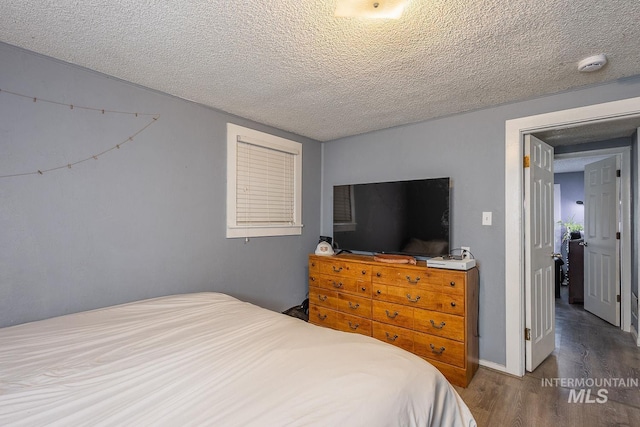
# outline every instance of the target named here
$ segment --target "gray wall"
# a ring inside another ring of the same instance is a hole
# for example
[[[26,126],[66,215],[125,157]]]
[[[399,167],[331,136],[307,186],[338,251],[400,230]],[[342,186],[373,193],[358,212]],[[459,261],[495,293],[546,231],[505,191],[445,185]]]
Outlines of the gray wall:
[[[0,43],[0,89],[72,104],[118,110],[160,113],[160,120],[130,142],[92,162],[46,174],[0,179],[0,327],[154,296],[207,290],[224,292],[278,311],[299,303],[307,293],[306,255],[314,250],[319,235],[321,143],[254,123]],[[227,121],[303,142],[303,235],[295,237],[254,238],[249,241],[225,238],[226,158],[226,126]],[[90,156],[121,142],[143,126],[149,118],[95,113],[47,104],[0,93],[0,175],[46,169]]]
[[[480,358],[498,364],[505,364],[505,286],[524,286],[519,283],[505,284],[505,194],[505,120],[621,99],[640,96],[640,77],[635,77],[608,84],[457,115],[337,140],[323,144],[322,233],[331,235],[332,186],[339,184],[447,176],[452,177],[452,247],[469,246],[480,267]],[[493,211],[493,226],[481,226],[482,211]]]
[[[584,205],[577,205],[576,201],[584,201],[584,171],[579,172],[559,173],[554,175],[554,183],[561,185],[561,203],[562,221],[567,221],[572,219],[576,222],[584,225]]]

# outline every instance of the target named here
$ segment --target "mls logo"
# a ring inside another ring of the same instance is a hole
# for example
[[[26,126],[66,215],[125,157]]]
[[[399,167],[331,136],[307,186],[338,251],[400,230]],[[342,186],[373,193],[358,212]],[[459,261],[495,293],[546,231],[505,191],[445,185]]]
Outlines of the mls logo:
[[[602,404],[608,402],[608,389],[599,389],[596,393],[598,397],[591,397],[591,389],[571,389],[569,393],[568,403],[598,403]]]

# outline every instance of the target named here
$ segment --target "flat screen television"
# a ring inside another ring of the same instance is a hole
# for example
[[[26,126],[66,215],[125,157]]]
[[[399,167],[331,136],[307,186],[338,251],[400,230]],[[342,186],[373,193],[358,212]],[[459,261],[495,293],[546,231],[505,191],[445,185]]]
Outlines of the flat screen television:
[[[403,254],[421,257],[435,257],[449,254],[450,238],[450,178],[441,178],[334,186],[333,241],[339,249],[353,252]]]

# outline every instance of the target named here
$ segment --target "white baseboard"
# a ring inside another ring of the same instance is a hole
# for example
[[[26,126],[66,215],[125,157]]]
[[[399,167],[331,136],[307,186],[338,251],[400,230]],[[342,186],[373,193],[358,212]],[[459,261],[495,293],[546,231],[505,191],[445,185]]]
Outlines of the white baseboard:
[[[640,337],[637,330],[636,330],[634,325],[632,324],[630,329],[631,329],[630,331],[632,335],[633,336],[637,346],[640,347]]]
[[[506,366],[493,362],[486,360],[480,359],[479,361],[479,365],[490,369],[504,373],[510,375],[506,368]]]

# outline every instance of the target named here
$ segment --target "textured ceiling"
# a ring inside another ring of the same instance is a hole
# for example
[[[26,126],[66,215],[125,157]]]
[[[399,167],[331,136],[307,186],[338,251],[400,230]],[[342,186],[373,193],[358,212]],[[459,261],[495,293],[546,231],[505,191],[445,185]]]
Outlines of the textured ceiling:
[[[631,117],[599,122],[593,122],[591,123],[539,132],[533,134],[538,138],[555,147],[563,145],[574,145],[591,142],[601,141],[618,138],[631,138],[640,126],[640,117]]]
[[[640,117],[629,117],[619,119],[600,122],[595,122],[534,133],[534,135],[550,145],[556,147],[567,145],[577,145],[585,143],[603,141],[610,139],[621,138],[629,138],[633,137],[640,127]],[[611,156],[611,154],[607,155],[599,155],[592,152],[583,152],[581,157],[575,157],[579,153],[562,154],[554,159],[554,173],[560,173],[584,171],[585,165],[598,161]]]
[[[595,156],[573,157],[557,159],[554,159],[554,173],[583,172],[586,165],[602,160],[609,157],[613,157],[612,153],[611,155],[599,155]]]
[[[335,0],[317,1],[283,0],[259,1],[202,0],[198,1],[170,0],[1,0],[0,5],[0,41],[2,41],[288,131],[323,141],[542,95],[640,74],[640,1],[562,0],[410,0],[400,20],[374,20],[334,17]],[[577,61],[596,53],[606,53],[610,62],[599,72],[588,74],[577,73]]]

